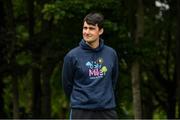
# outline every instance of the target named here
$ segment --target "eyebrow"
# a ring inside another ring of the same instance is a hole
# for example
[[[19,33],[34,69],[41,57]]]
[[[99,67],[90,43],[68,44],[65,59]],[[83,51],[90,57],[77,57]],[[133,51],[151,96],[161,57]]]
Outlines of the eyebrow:
[[[97,28],[94,26],[88,26],[90,27],[86,26],[83,26],[83,28]]]

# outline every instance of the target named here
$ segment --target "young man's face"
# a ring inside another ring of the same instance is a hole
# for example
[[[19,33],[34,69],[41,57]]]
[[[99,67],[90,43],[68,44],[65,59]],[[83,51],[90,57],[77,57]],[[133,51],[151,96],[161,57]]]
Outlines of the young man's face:
[[[99,29],[99,28],[96,23],[95,27],[94,25],[87,24],[87,23],[85,20],[83,27],[83,32],[82,30],[83,34],[83,38],[86,42],[91,43],[95,42],[95,41],[99,40],[99,36],[103,33],[103,29]]]

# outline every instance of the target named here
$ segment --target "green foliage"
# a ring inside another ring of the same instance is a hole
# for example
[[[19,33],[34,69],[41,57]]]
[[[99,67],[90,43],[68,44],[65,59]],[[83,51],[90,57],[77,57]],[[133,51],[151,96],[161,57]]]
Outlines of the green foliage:
[[[23,115],[28,117],[29,114],[29,117],[31,112],[31,108],[32,100],[31,102],[32,96],[32,89],[31,84],[32,86],[32,80],[31,82],[32,78],[32,71],[30,70],[27,74],[21,77],[18,82],[19,94],[19,105],[20,109],[18,110],[20,110],[20,114],[24,114]]]
[[[114,0],[93,0],[68,0],[42,1],[34,1],[34,24],[33,28],[34,34],[30,37],[29,30],[29,23],[28,2],[23,0],[13,0],[13,13],[15,17],[15,37],[11,32],[13,31],[6,31],[5,34],[0,34],[2,48],[1,55],[7,64],[7,68],[1,67],[3,81],[5,84],[3,97],[5,102],[4,109],[8,118],[12,118],[12,79],[12,72],[16,71],[18,80],[19,102],[20,108],[23,108],[28,117],[31,116],[32,98],[32,67],[36,66],[42,73],[44,66],[54,65],[52,74],[49,75],[51,90],[52,91],[51,100],[52,118],[60,118],[67,117],[69,113],[69,102],[66,98],[62,89],[61,80],[61,74],[63,59],[64,55],[72,48],[78,45],[78,43],[82,37],[82,25],[83,17],[88,13],[94,11],[101,12],[105,17],[105,21],[104,25],[105,29],[103,36],[102,36],[106,44],[112,47],[117,51],[119,59],[120,73],[118,88],[119,94],[118,108],[120,118],[133,118],[132,98],[131,79],[130,73],[132,61],[137,58],[141,66],[141,86],[143,103],[149,100],[149,95],[152,99],[153,119],[158,119],[167,118],[167,111],[168,97],[168,92],[174,80],[175,65],[174,50],[176,46],[175,42],[176,24],[175,18],[176,6],[168,0],[168,4],[171,5],[170,10],[162,10],[155,6],[153,1],[145,0],[144,3],[144,36],[140,41],[139,45],[135,47],[134,42],[135,18],[132,19],[136,10],[131,7],[132,1]],[[157,17],[161,11],[162,15]],[[164,80],[162,83],[161,79]],[[6,10],[9,9],[5,7]]]
[[[157,120],[166,119],[167,119],[166,114],[166,112],[160,108],[159,108],[155,111],[154,112],[153,119]]]
[[[25,0],[13,0],[13,6],[14,12],[13,10],[15,18],[18,19],[19,17],[24,15],[25,13],[26,15],[26,8],[27,10],[26,6],[27,8],[26,2],[23,1]]]
[[[3,92],[4,92],[3,97],[5,101],[4,102],[4,110],[7,115],[7,118],[10,118],[12,115],[12,107],[13,109],[12,101],[12,97],[13,95],[11,91],[12,91],[12,86],[11,82],[12,78],[13,77],[9,76],[5,78],[4,77],[3,83],[4,81],[5,86],[9,86],[5,88]]]
[[[28,40],[29,36],[26,26],[22,25],[18,25],[16,29],[16,36],[18,40],[17,43],[18,41],[18,45],[22,47],[24,43],[24,42]]]
[[[31,56],[32,57],[31,55],[26,53],[27,52],[23,52],[21,53],[16,56],[16,60],[19,65],[22,65],[29,64],[33,61],[32,60]]]

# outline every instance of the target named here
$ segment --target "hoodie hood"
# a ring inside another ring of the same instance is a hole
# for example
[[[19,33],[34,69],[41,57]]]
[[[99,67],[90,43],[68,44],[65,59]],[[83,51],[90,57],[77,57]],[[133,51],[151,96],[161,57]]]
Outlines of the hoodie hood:
[[[101,51],[104,46],[104,40],[102,39],[100,39],[100,43],[98,47],[96,48],[92,48],[87,44],[86,43],[84,39],[82,39],[79,44],[79,46],[83,49],[92,51],[96,52]]]

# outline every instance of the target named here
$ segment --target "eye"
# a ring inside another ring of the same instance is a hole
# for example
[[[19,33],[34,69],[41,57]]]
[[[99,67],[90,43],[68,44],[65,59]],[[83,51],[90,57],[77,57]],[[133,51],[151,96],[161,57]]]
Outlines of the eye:
[[[82,28],[86,30],[87,28],[88,27],[84,27]]]
[[[90,30],[94,30],[96,28],[92,27],[89,27]]]

